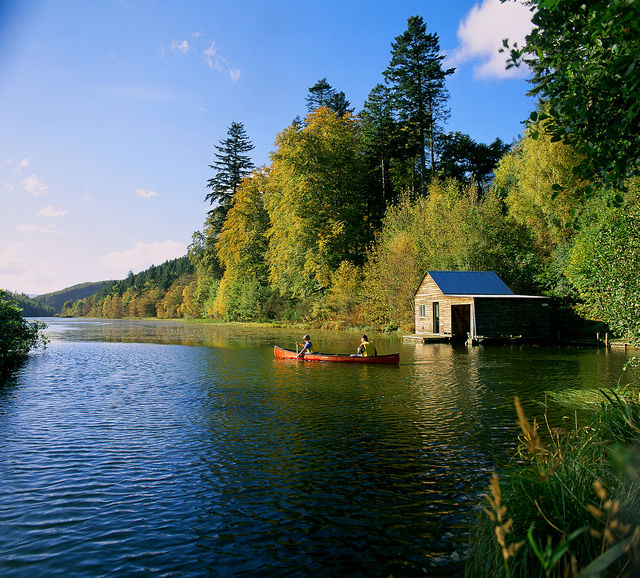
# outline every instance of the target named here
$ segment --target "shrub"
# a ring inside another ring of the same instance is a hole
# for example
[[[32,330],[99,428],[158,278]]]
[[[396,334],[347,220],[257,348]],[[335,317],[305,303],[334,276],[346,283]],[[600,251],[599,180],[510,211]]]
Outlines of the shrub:
[[[0,289],[0,379],[4,379],[12,371],[26,358],[30,350],[39,346],[45,346],[46,340],[41,331],[46,325],[39,321],[29,322],[22,317],[22,310],[15,301],[4,291]]]

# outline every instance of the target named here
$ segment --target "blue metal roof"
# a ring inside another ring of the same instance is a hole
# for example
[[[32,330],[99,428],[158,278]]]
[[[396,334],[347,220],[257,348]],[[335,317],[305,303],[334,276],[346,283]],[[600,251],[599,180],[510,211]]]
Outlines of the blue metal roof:
[[[429,271],[428,273],[444,295],[513,295],[513,293],[494,271]]]

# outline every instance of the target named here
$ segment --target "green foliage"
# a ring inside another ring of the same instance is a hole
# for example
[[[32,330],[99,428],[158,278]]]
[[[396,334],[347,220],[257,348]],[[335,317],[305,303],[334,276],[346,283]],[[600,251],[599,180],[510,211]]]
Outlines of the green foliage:
[[[337,92],[328,82],[326,78],[323,78],[314,85],[308,89],[308,94],[306,98],[307,112],[309,114],[321,107],[326,107],[331,109],[340,117],[354,112],[354,108],[349,108],[350,104],[343,92]]]
[[[531,238],[525,228],[503,214],[501,201],[490,191],[480,200],[474,186],[464,186],[452,179],[442,182],[434,181],[429,185],[427,197],[405,195],[387,210],[380,233],[364,267],[364,314],[368,322],[387,327],[411,328],[413,323],[413,296],[427,270],[493,270],[516,292],[532,291],[537,268]]]
[[[204,199],[212,204],[216,201],[220,206],[228,207],[240,183],[251,171],[254,167],[250,157],[246,154],[255,148],[246,134],[243,123],[232,122],[227,133],[227,138],[222,140],[216,146],[215,160],[210,167],[216,171],[215,176],[208,180],[207,187],[211,190]]]
[[[582,220],[586,224],[580,231],[572,248],[566,274],[582,300],[582,310],[588,317],[606,322],[616,334],[640,344],[640,183],[637,179],[627,185],[636,192],[629,195],[622,208],[595,199]]]
[[[504,143],[498,138],[489,145],[478,143],[468,135],[458,132],[441,135],[437,148],[439,160],[438,171],[439,176],[446,178],[451,177],[467,183],[474,182],[483,192],[491,182],[493,177],[493,172],[501,158],[509,151],[510,146]]]
[[[555,250],[570,239],[574,232],[574,220],[581,207],[580,192],[586,184],[575,176],[575,169],[581,161],[581,156],[577,154],[571,146],[558,142],[554,142],[552,136],[544,131],[542,126],[536,125],[501,159],[495,172],[492,190],[504,200],[510,216],[517,222],[529,229],[534,239],[537,256],[541,262],[546,263],[550,261]],[[534,139],[531,134],[534,129],[538,131],[538,136]]]
[[[267,170],[261,170],[244,179],[239,186],[221,232],[218,238],[216,248],[219,260],[226,274],[234,278],[256,278],[261,284],[266,284],[267,278],[267,266],[265,260],[265,255],[268,245],[267,233],[269,225],[269,216],[264,206],[264,199],[265,191],[268,186],[269,174]]]
[[[471,527],[470,550],[465,573],[470,578],[477,576],[568,576],[580,569],[585,577],[595,570],[612,573],[596,575],[634,576],[640,553],[639,545],[630,538],[634,535],[640,536],[640,510],[636,501],[640,486],[634,449],[640,440],[640,407],[637,388],[603,393],[591,424],[560,437],[549,429],[545,437],[539,433],[536,421],[530,423],[517,400],[519,422],[522,430],[518,455],[502,474],[499,489],[494,483],[487,498],[491,507],[478,514]],[[509,517],[509,524],[498,525],[496,518],[497,505],[503,520]],[[511,548],[504,538],[507,526],[510,543],[519,546]]]
[[[38,298],[31,298],[24,294],[20,294],[11,292],[7,292],[10,298],[14,300],[22,310],[23,315],[27,317],[46,317],[55,315],[58,311],[52,306],[46,304]]]
[[[46,305],[54,308],[59,313],[61,312],[64,304],[69,300],[75,301],[96,295],[100,295],[104,296],[108,294],[114,281],[103,281],[92,283],[81,283],[55,292],[39,295],[36,300],[42,302]]]
[[[445,57],[440,51],[438,34],[427,32],[426,25],[421,16],[413,16],[408,19],[407,30],[392,43],[391,60],[384,74],[393,96],[394,107],[405,128],[419,159],[420,192],[426,192],[427,172],[426,150],[429,150],[431,173],[434,177],[436,168],[435,153],[436,143],[441,126],[448,116],[447,102],[448,93],[445,87],[445,80],[455,69],[443,69],[442,65]]]
[[[264,203],[270,219],[269,242],[266,258],[269,268],[269,283],[283,295],[302,299],[329,286],[332,272],[344,261],[357,261],[368,241],[370,233],[366,225],[365,168],[359,122],[347,114],[341,118],[325,106],[310,114],[304,128],[293,125],[279,135],[276,142],[277,149],[272,155],[271,175]]]
[[[586,2],[579,0],[554,1],[548,0],[529,0],[533,15],[534,30],[527,36],[525,47],[511,49],[511,65],[523,60],[533,69],[533,92],[549,103],[548,109],[542,114],[535,113],[532,118],[543,123],[554,141],[563,141],[575,147],[582,154],[582,161],[577,168],[579,174],[589,180],[599,177],[618,185],[626,178],[637,173],[640,165],[640,139],[637,134],[640,123],[640,84],[638,80],[640,45],[640,3],[634,0],[593,0]]]
[[[4,380],[27,356],[29,351],[40,346],[45,347],[46,340],[41,331],[47,326],[43,322],[29,322],[24,319],[21,309],[15,300],[5,290],[0,290],[0,380]]]

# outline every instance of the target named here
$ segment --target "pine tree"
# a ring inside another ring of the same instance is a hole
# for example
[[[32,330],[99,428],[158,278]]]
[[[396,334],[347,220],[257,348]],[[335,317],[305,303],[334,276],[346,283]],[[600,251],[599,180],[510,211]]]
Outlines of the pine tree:
[[[353,113],[354,109],[350,107],[350,103],[346,98],[345,92],[337,92],[328,82],[326,78],[323,78],[314,85],[308,89],[309,94],[306,98],[307,112],[311,113],[322,106],[325,106],[334,111],[338,117],[342,117],[348,113]]]
[[[393,115],[388,89],[379,83],[369,94],[360,116],[362,120],[364,149],[376,183],[378,206],[376,210],[380,213],[377,217],[381,217],[387,203],[392,199],[393,193],[389,174],[392,156],[398,156],[398,127]]]
[[[322,106],[329,106],[329,104],[336,94],[335,90],[328,82],[326,78],[321,79],[308,89],[308,95],[306,98],[307,112],[310,113]]]
[[[391,61],[384,74],[387,83],[391,89],[394,100],[394,105],[400,118],[405,124],[417,148],[419,156],[419,171],[422,194],[426,193],[426,180],[427,166],[426,151],[429,150],[431,175],[435,175],[435,149],[438,131],[448,116],[446,105],[448,98],[448,92],[445,87],[445,77],[454,73],[455,69],[443,69],[442,64],[445,57],[440,51],[438,34],[427,33],[426,25],[420,16],[413,16],[408,19],[408,29],[392,43]]]
[[[215,176],[207,181],[207,187],[211,190],[204,199],[212,204],[217,201],[219,206],[223,207],[225,214],[242,179],[249,175],[254,167],[252,160],[246,153],[250,152],[254,147],[247,135],[242,123],[232,122],[227,133],[227,138],[222,140],[215,147],[216,151],[214,163],[208,166],[216,171]]]

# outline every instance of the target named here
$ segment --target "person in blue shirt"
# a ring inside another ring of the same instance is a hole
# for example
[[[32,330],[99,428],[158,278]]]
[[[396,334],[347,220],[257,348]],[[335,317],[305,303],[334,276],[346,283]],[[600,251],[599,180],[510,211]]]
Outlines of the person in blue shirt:
[[[312,343],[310,337],[311,336],[307,334],[303,337],[304,343],[296,342],[296,345],[302,347],[302,350],[298,353],[298,357],[302,356],[307,353],[312,353]]]

